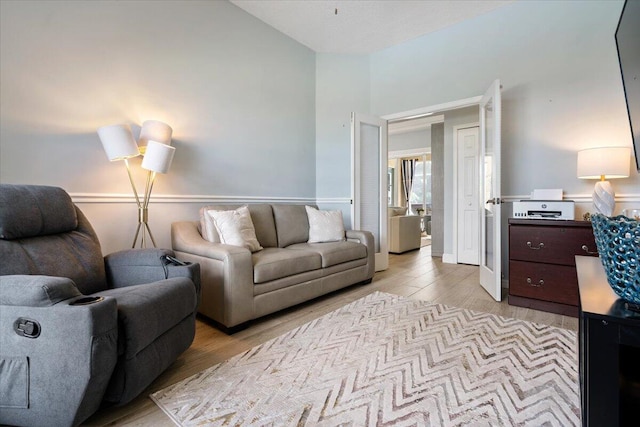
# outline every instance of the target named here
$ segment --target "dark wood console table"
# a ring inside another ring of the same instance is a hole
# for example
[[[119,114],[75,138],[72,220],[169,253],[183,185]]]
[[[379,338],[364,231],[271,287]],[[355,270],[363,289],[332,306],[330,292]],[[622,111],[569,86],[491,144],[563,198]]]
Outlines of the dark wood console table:
[[[589,427],[639,425],[640,401],[640,313],[628,310],[609,285],[599,258],[580,256],[575,256],[581,304],[579,342],[581,399],[582,407],[582,424]]]

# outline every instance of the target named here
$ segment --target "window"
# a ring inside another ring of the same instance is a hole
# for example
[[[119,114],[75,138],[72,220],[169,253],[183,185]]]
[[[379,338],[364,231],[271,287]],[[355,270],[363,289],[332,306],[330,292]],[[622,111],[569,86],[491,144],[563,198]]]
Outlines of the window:
[[[431,157],[429,153],[420,157],[419,161],[416,162],[415,169],[410,198],[410,202],[411,212],[417,214],[418,210],[422,210],[424,214],[430,214],[432,201],[431,198]]]

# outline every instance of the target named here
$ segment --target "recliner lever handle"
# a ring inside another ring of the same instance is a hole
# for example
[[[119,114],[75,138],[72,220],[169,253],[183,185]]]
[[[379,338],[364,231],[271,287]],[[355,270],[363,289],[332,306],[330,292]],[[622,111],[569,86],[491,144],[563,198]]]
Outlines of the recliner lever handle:
[[[41,326],[37,321],[25,318],[20,317],[13,323],[14,330],[19,336],[23,336],[29,338],[36,338],[40,335],[41,331]]]

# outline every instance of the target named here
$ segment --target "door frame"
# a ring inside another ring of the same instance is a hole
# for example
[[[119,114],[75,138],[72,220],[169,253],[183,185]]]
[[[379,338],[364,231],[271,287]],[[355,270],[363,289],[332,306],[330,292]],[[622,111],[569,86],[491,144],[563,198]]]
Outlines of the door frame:
[[[483,96],[478,96],[422,107],[415,109],[381,116],[381,118],[390,121],[411,119],[452,110],[475,106],[480,107]],[[454,161],[453,180],[453,204],[452,208],[453,212],[449,215],[445,211],[444,220],[447,224],[452,218],[456,218],[453,220],[452,235],[453,253],[443,253],[442,261],[445,263],[457,264],[457,192],[457,179],[456,175],[457,171],[456,161]],[[454,156],[457,156],[457,150],[454,143]],[[380,154],[388,159],[388,152]]]

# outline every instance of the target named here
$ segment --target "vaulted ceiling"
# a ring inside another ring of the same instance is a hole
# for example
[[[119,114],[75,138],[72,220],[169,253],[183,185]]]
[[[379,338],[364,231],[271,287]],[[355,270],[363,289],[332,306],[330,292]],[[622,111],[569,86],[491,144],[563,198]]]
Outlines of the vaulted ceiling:
[[[346,0],[229,0],[234,4],[271,26],[313,50],[320,53],[368,54],[444,28],[514,2],[515,0]]]

